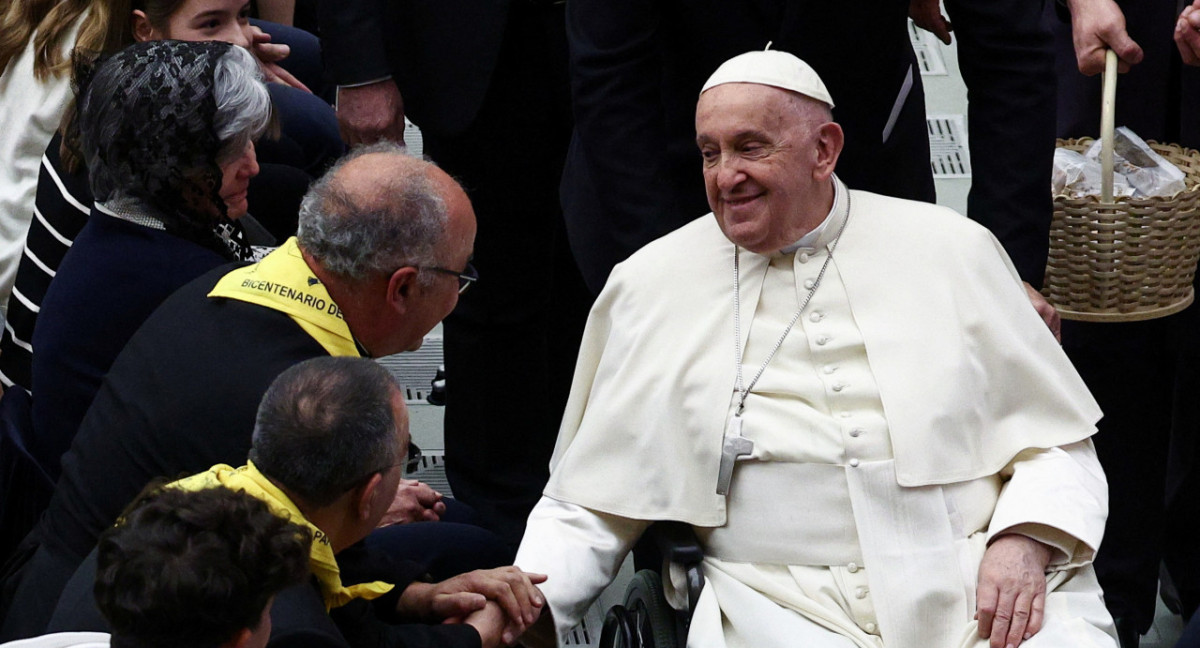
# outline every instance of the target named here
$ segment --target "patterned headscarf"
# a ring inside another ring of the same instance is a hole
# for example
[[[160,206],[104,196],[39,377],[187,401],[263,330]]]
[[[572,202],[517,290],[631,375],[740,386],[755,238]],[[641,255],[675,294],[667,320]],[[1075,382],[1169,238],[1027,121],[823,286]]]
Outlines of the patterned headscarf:
[[[94,65],[76,72],[78,111],[76,124],[95,199],[100,204],[116,196],[136,201],[149,217],[162,221],[167,232],[209,247],[231,258],[248,259],[250,254],[241,226],[227,216],[226,206],[220,195],[222,172],[218,162],[222,147],[214,124],[217,108],[214,92],[216,63],[235,46],[224,42],[190,42],[165,40],[137,43]]]

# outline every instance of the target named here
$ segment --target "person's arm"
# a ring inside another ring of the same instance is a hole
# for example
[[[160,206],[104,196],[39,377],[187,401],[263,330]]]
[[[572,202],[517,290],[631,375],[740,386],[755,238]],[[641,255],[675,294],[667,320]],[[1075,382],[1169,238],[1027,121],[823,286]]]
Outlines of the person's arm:
[[[1045,599],[1045,571],[1078,567],[1091,561],[1102,538],[1107,511],[1107,484],[1090,439],[1058,448],[1028,450],[1020,454],[1000,474],[1007,479],[1003,487],[988,530],[989,543],[980,567],[977,598],[977,611],[981,636],[990,636],[993,648],[1015,645],[1040,630]]]
[[[318,2],[318,18],[325,58],[338,87],[337,112],[344,139],[350,144],[367,143],[382,139],[402,141],[404,126],[404,107],[400,92],[394,81],[385,43],[386,13],[381,0],[344,0],[337,2]]]
[[[613,579],[631,548],[650,523],[602,513],[544,496],[532,511],[515,562],[522,569],[547,574],[547,580],[539,586],[546,600],[545,612],[534,633],[526,638],[527,644],[531,640],[545,640],[552,647],[555,634],[565,633],[579,623],[588,608]]]
[[[1080,72],[1089,76],[1102,72],[1105,66],[1105,49],[1113,49],[1119,57],[1118,70],[1125,73],[1144,58],[1142,49],[1128,34],[1123,13],[1114,0],[1066,0],[1071,19],[1073,42]]]

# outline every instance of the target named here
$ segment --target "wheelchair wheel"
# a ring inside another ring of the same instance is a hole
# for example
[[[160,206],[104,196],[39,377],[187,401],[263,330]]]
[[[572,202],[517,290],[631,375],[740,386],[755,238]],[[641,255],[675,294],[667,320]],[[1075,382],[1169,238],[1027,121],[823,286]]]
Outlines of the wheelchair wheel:
[[[603,629],[600,645],[604,648],[677,648],[676,613],[667,602],[662,592],[661,575],[651,570],[642,570],[636,574],[627,589],[624,605],[615,606],[608,612]]]

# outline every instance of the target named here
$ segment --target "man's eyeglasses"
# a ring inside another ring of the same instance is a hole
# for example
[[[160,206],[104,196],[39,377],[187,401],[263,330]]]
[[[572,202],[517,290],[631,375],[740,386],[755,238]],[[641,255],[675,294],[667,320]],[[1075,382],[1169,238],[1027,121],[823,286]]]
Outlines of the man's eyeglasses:
[[[451,275],[457,277],[459,286],[458,293],[463,294],[472,284],[478,280],[478,272],[469,261],[462,272],[459,272],[441,267],[423,266],[417,267],[420,269]]]
[[[364,484],[372,477],[376,474],[381,474],[395,467],[402,467],[402,475],[412,475],[420,468],[423,461],[423,452],[416,444],[410,441],[403,461],[387,465],[371,471],[365,475],[354,480],[342,491],[346,491]]]
[[[414,473],[421,467],[423,456],[422,450],[414,443],[410,441],[404,463],[404,474],[410,474]]]

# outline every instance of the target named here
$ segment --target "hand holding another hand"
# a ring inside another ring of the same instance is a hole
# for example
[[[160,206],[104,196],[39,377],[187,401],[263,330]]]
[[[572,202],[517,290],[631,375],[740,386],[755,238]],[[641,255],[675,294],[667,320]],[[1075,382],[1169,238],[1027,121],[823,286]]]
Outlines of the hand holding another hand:
[[[535,585],[546,580],[546,575],[523,572],[514,566],[487,570],[476,570],[435,584],[413,583],[403,592],[397,606],[398,612],[404,616],[432,621],[468,623],[476,627],[484,638],[484,647],[488,646],[488,633],[493,632],[497,623],[494,608],[500,612],[504,627],[496,634],[504,644],[510,644],[538,619],[546,600]]]

